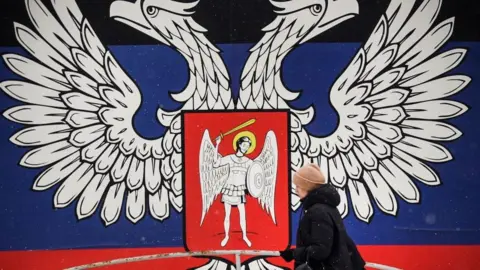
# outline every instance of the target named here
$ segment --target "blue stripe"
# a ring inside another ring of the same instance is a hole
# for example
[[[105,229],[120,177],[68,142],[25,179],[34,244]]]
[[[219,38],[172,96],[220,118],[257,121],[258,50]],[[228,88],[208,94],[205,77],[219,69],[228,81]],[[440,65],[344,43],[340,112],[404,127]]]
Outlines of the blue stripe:
[[[392,217],[377,213],[369,226],[353,218],[353,208],[346,221],[349,232],[358,244],[480,244],[480,234],[478,230],[480,208],[478,190],[480,189],[478,159],[478,141],[480,130],[478,123],[480,96],[478,90],[480,86],[480,43],[456,43],[455,45],[469,48],[470,52],[465,61],[454,73],[471,75],[473,81],[470,87],[453,98],[469,105],[471,109],[465,115],[451,122],[465,134],[458,140],[447,145],[456,159],[449,163],[434,166],[445,184],[434,188],[419,184],[422,194],[422,202],[419,206],[400,203],[398,217]],[[2,152],[0,167],[1,174],[0,179],[0,250],[108,247],[164,247],[183,246],[182,217],[172,209],[170,218],[163,223],[147,217],[136,225],[132,225],[122,216],[119,222],[107,228],[103,226],[97,212],[92,218],[79,222],[75,218],[76,202],[66,209],[52,210],[54,190],[43,192],[33,192],[30,187],[39,171],[22,168],[17,165],[26,149],[18,148],[7,140],[19,129],[19,125],[13,124],[2,117],[0,121],[0,148]],[[188,77],[187,64],[182,58],[170,49],[162,46],[117,46],[111,48],[119,61],[137,82],[145,99],[135,119],[135,126],[141,134],[150,138],[161,135],[163,130],[156,121],[156,110],[158,106],[170,109],[178,108],[180,104],[173,103],[167,91],[177,92],[185,86]],[[328,92],[332,83],[356,52],[358,44],[348,43],[306,44],[292,52],[284,64],[284,80],[289,89],[303,89],[300,99],[294,102],[294,106],[307,106],[313,102],[316,107],[317,116],[309,130],[318,135],[330,133],[337,126],[337,117],[329,102]],[[232,78],[232,90],[238,95],[239,78],[250,45],[222,45],[223,55]],[[5,109],[19,103],[2,94],[0,98],[0,108]],[[0,80],[16,78],[5,66],[0,66]],[[20,48],[0,48],[0,52],[24,53]],[[296,229],[299,214],[295,212],[293,224]],[[294,229],[291,237],[295,241]]]

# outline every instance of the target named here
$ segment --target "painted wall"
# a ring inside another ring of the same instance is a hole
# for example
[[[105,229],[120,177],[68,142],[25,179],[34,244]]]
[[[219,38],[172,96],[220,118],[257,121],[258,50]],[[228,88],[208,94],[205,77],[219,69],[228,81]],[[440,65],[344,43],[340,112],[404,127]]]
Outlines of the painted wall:
[[[60,269],[121,258],[161,253],[215,250],[259,250],[278,251],[294,245],[301,206],[290,177],[302,165],[316,162],[343,197],[339,208],[348,230],[366,260],[403,269],[478,269],[480,254],[478,175],[478,110],[480,79],[480,34],[472,29],[475,6],[468,2],[395,0],[388,3],[358,3],[353,0],[321,1],[275,1],[258,3],[257,10],[231,2],[122,1],[51,1],[11,1],[3,18],[1,49],[4,64],[0,66],[1,90],[0,144],[2,149],[0,187],[0,269]],[[234,256],[175,258],[110,266],[103,269],[232,269]],[[242,262],[246,269],[280,269],[293,266],[275,257],[243,256]]]

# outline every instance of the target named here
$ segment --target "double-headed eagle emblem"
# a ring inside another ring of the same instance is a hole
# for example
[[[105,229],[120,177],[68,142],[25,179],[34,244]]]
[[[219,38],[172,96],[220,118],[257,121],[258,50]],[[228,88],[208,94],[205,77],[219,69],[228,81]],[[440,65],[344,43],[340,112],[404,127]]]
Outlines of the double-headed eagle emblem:
[[[342,197],[341,212],[346,217],[350,200],[357,218],[369,223],[374,213],[374,203],[384,213],[396,216],[398,209],[397,197],[412,204],[420,201],[419,183],[429,186],[440,185],[440,178],[427,163],[439,163],[451,160],[453,155],[440,143],[454,140],[461,136],[461,131],[445,121],[467,112],[466,106],[449,98],[469,85],[470,77],[451,73],[461,63],[467,52],[463,47],[438,52],[453,34],[454,18],[436,22],[442,0],[425,0],[416,8],[413,0],[392,0],[368,39],[332,85],[329,98],[340,118],[336,131],[325,137],[314,136],[306,130],[315,117],[315,107],[295,109],[289,104],[301,94],[290,91],[281,79],[282,63],[287,54],[305,42],[359,13],[358,3],[354,0],[326,0],[284,1],[270,0],[277,15],[273,22],[263,28],[264,36],[251,50],[243,70],[239,98],[233,99],[229,75],[218,48],[208,40],[205,29],[192,18],[197,1],[189,2],[170,0],[114,1],[109,12],[112,18],[154,38],[160,43],[173,48],[187,60],[190,75],[187,87],[171,97],[184,105],[176,111],[158,110],[158,120],[166,129],[165,135],[156,139],[143,139],[132,126],[132,120],[142,101],[141,91],[96,34],[74,0],[52,0],[53,12],[39,0],[24,0],[32,27],[15,22],[14,29],[18,42],[32,57],[6,53],[3,57],[9,69],[22,78],[2,81],[0,89],[23,104],[7,109],[3,115],[11,121],[27,126],[10,137],[13,144],[32,148],[20,161],[20,165],[29,168],[46,168],[33,183],[33,190],[45,190],[55,187],[54,206],[61,209],[77,201],[76,214],[78,219],[89,217],[98,210],[106,226],[115,223],[121,215],[122,205],[126,205],[125,215],[133,224],[142,219],[148,211],[153,218],[162,221],[168,218],[171,207],[180,212],[183,208],[182,173],[181,110],[200,110],[289,109],[291,113],[291,171],[307,163],[318,163]],[[217,181],[206,199],[208,204],[221,185]],[[292,209],[296,210],[301,204],[292,190]],[[262,202],[269,206],[271,198],[261,197]],[[203,146],[212,152],[212,145]]]

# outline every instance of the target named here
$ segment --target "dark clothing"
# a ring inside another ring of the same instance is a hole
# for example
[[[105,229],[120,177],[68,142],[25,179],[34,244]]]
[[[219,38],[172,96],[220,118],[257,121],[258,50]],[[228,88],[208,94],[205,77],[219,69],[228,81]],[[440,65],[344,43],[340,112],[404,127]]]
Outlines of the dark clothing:
[[[365,268],[366,263],[363,259],[357,248],[355,243],[354,242],[349,236],[350,235],[346,234],[347,238],[347,245],[349,252],[352,264],[353,270],[364,270]]]
[[[365,263],[358,252],[354,243],[347,234],[344,226],[342,218],[336,207],[340,204],[340,196],[333,186],[326,184],[310,192],[303,200],[303,211],[297,232],[297,240],[296,247],[293,251],[293,257],[295,261],[295,268],[306,262],[308,257],[309,266],[314,270],[355,270],[364,269]]]

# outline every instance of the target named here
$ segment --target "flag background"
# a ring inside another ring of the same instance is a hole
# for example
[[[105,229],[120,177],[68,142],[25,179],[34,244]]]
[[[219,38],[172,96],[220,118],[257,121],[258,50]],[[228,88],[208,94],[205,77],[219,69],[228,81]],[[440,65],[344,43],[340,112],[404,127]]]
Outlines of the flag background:
[[[455,29],[452,40],[442,51],[454,47],[468,48],[469,52],[462,64],[451,73],[469,75],[472,79],[471,85],[452,98],[470,106],[468,112],[450,122],[463,132],[461,138],[447,145],[455,160],[433,166],[444,184],[437,187],[427,187],[420,183],[421,204],[411,205],[400,201],[397,217],[383,215],[377,207],[370,225],[356,220],[352,208],[345,222],[349,232],[368,261],[414,270],[445,269],[477,270],[480,266],[480,211],[479,150],[480,126],[478,120],[480,112],[480,37],[478,13],[480,2],[468,0],[444,0],[438,22],[455,15]],[[164,223],[147,216],[134,226],[122,215],[118,222],[106,228],[97,213],[87,220],[77,221],[75,214],[76,203],[65,209],[53,209],[54,188],[43,192],[32,191],[31,187],[39,170],[22,168],[17,164],[28,149],[16,147],[8,139],[22,127],[0,116],[0,269],[60,269],[93,262],[149,254],[184,251],[184,218],[172,208],[170,216]],[[118,61],[138,84],[143,96],[142,106],[134,120],[135,129],[148,139],[162,135],[164,131],[156,119],[157,108],[176,109],[181,106],[171,100],[169,91],[178,92],[185,86],[188,78],[187,62],[172,49],[157,44],[154,40],[107,17],[110,1],[78,0],[79,5],[102,41],[110,47]],[[285,60],[283,67],[283,78],[287,87],[302,91],[299,99],[293,102],[293,106],[302,107],[314,104],[316,111],[315,120],[307,129],[317,135],[328,134],[336,128],[338,118],[329,101],[330,86],[347,65],[363,42],[365,42],[390,1],[360,1],[360,16],[338,26],[294,50]],[[260,30],[274,18],[271,5],[266,1],[249,0],[235,1],[213,0],[200,2],[194,18],[209,31],[207,36],[224,51],[222,55],[229,71],[234,95],[238,96],[239,78],[250,48],[262,35]],[[30,25],[24,1],[4,0],[0,9],[0,54],[11,53],[27,54],[18,46],[13,29],[13,21]],[[184,258],[120,265],[103,269],[184,269],[206,263],[206,259]],[[0,107],[3,111],[19,103],[1,92]],[[0,81],[18,78],[2,63],[0,67]],[[292,226],[291,239],[295,244],[295,233],[298,223],[298,213],[291,213]],[[271,261],[280,264],[279,258]]]
[[[419,184],[421,191],[421,204],[415,205],[400,202],[398,217],[388,216],[377,210],[371,224],[366,224],[357,220],[351,210],[346,222],[349,233],[360,246],[367,260],[392,265],[406,269],[434,269],[425,267],[452,265],[453,269],[475,269],[480,263],[479,198],[478,191],[480,187],[478,163],[480,128],[476,123],[480,114],[480,95],[477,90],[480,86],[480,43],[472,42],[451,43],[446,47],[459,46],[469,48],[469,53],[461,66],[455,70],[455,74],[469,74],[472,78],[472,84],[453,98],[468,105],[470,109],[467,113],[451,122],[464,133],[462,137],[448,145],[455,159],[450,163],[434,165],[444,184],[437,187],[427,187]],[[123,215],[118,222],[106,228],[102,223],[98,213],[86,220],[77,221],[75,215],[75,203],[65,209],[54,210],[52,201],[55,188],[44,192],[35,192],[30,189],[39,171],[20,167],[18,162],[27,149],[15,147],[8,139],[22,126],[11,123],[2,117],[0,121],[0,148],[2,152],[0,167],[0,204],[3,208],[0,212],[0,269],[51,269],[133,255],[183,250],[183,217],[172,209],[170,217],[162,223],[147,216],[134,226]],[[172,50],[163,46],[144,45],[140,46],[110,46],[118,60],[139,85],[143,96],[143,102],[135,121],[135,126],[142,135],[149,137],[161,135],[163,131],[156,121],[156,110],[159,105],[169,110],[178,107],[169,97],[168,91],[180,91],[187,80],[187,66],[183,59]],[[294,104],[299,107],[315,103],[316,117],[309,131],[319,135],[328,133],[336,127],[337,118],[328,100],[329,87],[357,50],[359,43],[310,43],[298,48],[284,62],[284,79],[287,86],[293,89],[302,89],[302,94]],[[240,73],[251,44],[219,45],[232,78],[233,90],[237,96]],[[143,265],[167,267],[171,263],[183,266],[201,264],[205,259],[171,259]],[[3,110],[18,103],[2,93],[0,101]],[[0,80],[18,78],[3,65],[0,69]],[[298,213],[292,213],[292,243],[295,243],[295,232],[298,222]],[[2,47],[0,53],[24,53],[23,49],[15,47]],[[111,269],[138,269],[135,263]],[[67,251],[44,251],[71,249]]]

